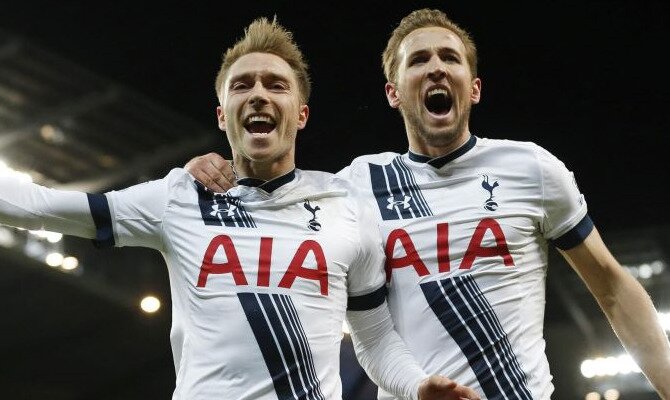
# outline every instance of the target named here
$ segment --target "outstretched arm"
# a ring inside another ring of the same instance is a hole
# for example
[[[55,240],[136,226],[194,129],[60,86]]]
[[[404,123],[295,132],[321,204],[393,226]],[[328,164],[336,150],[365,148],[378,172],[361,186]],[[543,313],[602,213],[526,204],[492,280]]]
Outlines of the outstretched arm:
[[[43,229],[86,238],[95,238],[96,232],[95,224],[91,215],[87,194],[80,192],[55,190],[31,183],[21,181],[11,177],[0,177],[0,223],[27,229]]]
[[[621,267],[606,247],[595,228],[580,245],[562,252],[566,259],[586,284],[605,314],[622,344],[638,363],[643,372],[654,386],[663,399],[670,399],[670,344],[659,322],[655,307],[643,287]]]
[[[441,400],[481,399],[470,387],[461,386],[445,377],[437,376],[428,377],[418,364],[394,329],[391,317],[385,300],[382,304],[373,309],[361,311],[347,311],[347,317],[351,330],[353,344],[359,362],[373,382],[387,391],[402,399]]]

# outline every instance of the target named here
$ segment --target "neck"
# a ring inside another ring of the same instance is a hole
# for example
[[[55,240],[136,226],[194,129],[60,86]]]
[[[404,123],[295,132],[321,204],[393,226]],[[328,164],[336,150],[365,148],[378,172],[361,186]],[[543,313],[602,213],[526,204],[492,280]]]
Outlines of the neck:
[[[238,154],[234,154],[233,157],[235,171],[238,178],[253,178],[268,181],[286,174],[295,168],[295,162],[293,158],[284,159],[267,162],[249,160]]]
[[[427,156],[434,158],[440,157],[449,154],[460,147],[468,141],[471,135],[469,131],[466,130],[461,133],[451,137],[446,138],[442,137],[437,140],[427,140],[426,136],[416,135],[409,135],[409,149],[414,153]]]

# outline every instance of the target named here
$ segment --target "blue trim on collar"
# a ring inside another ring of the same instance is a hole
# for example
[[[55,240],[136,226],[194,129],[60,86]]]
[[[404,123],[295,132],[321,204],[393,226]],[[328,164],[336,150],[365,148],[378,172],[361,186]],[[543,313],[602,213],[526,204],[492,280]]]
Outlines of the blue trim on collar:
[[[260,179],[248,177],[238,179],[237,184],[250,187],[256,187],[270,193],[282,186],[290,182],[294,179],[296,174],[295,169],[294,169],[289,172],[281,176],[272,179],[267,181]]]
[[[477,141],[477,136],[471,135],[467,142],[460,147],[454,151],[446,155],[434,158],[427,156],[415,153],[410,150],[408,153],[410,160],[421,163],[426,163],[438,169],[450,162],[461,156],[470,150],[474,147]]]

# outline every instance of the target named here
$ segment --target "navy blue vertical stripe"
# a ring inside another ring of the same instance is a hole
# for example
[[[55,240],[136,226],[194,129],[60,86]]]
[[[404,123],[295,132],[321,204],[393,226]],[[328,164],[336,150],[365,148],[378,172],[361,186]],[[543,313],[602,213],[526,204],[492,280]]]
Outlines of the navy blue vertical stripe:
[[[402,183],[392,164],[384,165],[384,169],[392,195],[394,200],[399,201],[403,200],[407,194],[402,190]],[[401,219],[409,219],[413,217],[412,211],[412,207],[416,207],[412,199],[410,202],[410,207],[406,208],[402,207],[403,206],[395,208],[400,211]]]
[[[291,329],[289,331],[293,339],[293,343],[297,344],[296,353],[299,353],[299,357],[303,363],[303,368],[301,368],[301,373],[305,381],[307,398],[317,400],[325,400],[325,397],[321,391],[320,384],[313,361],[311,350],[305,334],[292,301],[289,296],[273,294],[273,297],[283,317],[283,319]]]
[[[293,353],[292,344],[282,323],[269,295],[265,294],[258,294],[262,305],[268,319],[269,324],[274,328],[273,330],[281,352],[288,368],[288,374],[294,391],[298,399],[304,399],[306,392],[303,384],[301,381],[299,367],[301,366]]]
[[[386,208],[388,204],[387,199],[393,195],[388,189],[384,171],[382,165],[369,164],[370,173],[373,192],[378,204],[379,209],[383,220],[390,220],[399,219],[397,212],[394,208],[390,209]]]
[[[256,227],[255,223],[248,212],[247,212],[245,208],[241,206],[239,200],[235,199],[233,204],[235,204],[237,208],[236,211],[238,213],[238,217],[244,225],[246,227]]]
[[[512,399],[532,399],[526,384],[526,380],[504,332],[492,308],[478,288],[473,278],[466,276],[421,284],[426,299],[440,321],[464,353],[484,392],[489,399],[497,398]]]
[[[314,367],[311,350],[297,313],[289,296],[285,295],[257,293],[239,293],[238,297],[258,343],[271,376],[279,400],[289,399],[308,400],[325,400],[320,388],[320,383]]]
[[[280,352],[274,340],[272,330],[267,321],[260,304],[254,293],[238,293],[238,297],[258,344],[272,378],[276,393],[279,400],[284,400],[295,399],[290,385],[288,375]]]
[[[115,245],[115,241],[113,231],[111,214],[107,198],[104,194],[93,194],[87,193],[87,197],[91,213],[96,229],[96,236],[93,242],[96,247],[112,247]]]
[[[497,316],[474,280],[470,277],[465,278],[459,277],[466,290],[472,293],[473,297],[480,300],[473,303],[473,307],[476,307],[475,313],[485,316],[481,323],[488,324],[490,330],[494,332],[500,339],[500,343],[502,347],[503,360],[503,364],[509,366],[508,370],[511,374],[510,378],[514,387],[519,391],[525,393],[519,394],[525,398],[531,399],[532,397],[527,387],[527,379],[513,351],[506,334]],[[491,312],[484,312],[485,309],[491,310]]]
[[[222,194],[215,194],[203,186],[199,181],[195,182],[198,195],[198,201],[201,215],[205,225],[236,227],[256,227],[255,223],[250,215],[240,203],[239,199],[234,197]],[[231,206],[235,206],[234,210],[230,211]],[[229,211],[232,215],[228,215]]]
[[[221,226],[222,225],[221,221],[217,215],[212,215],[213,207],[211,206],[215,205],[214,198],[214,194],[204,187],[200,182],[196,181],[196,187],[198,195],[198,201],[203,221],[207,225]]]
[[[401,157],[398,157],[389,164],[383,165],[369,164],[372,188],[374,194],[383,220],[388,220],[407,219],[432,215],[432,212],[416,183],[412,172],[407,165],[403,163]]]
[[[410,207],[406,210],[411,214],[410,218],[412,218],[424,215],[420,207],[419,203],[417,203],[415,196],[415,191],[410,185],[410,183],[400,165],[398,158],[396,158],[389,166],[389,168],[393,173],[395,179],[398,183],[399,189],[402,193],[401,196],[407,196],[411,198],[409,202]]]
[[[415,180],[413,174],[409,168],[404,162],[401,157],[397,157],[395,161],[399,169],[404,172],[404,175],[408,181],[407,184],[412,194],[413,199],[416,201],[421,213],[421,216],[428,216],[432,215],[432,212],[426,201]]]

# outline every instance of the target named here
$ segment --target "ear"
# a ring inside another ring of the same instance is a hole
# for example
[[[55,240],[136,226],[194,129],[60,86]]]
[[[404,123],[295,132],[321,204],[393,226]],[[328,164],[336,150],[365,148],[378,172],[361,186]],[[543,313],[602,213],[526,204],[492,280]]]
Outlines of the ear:
[[[217,106],[216,110],[217,118],[217,123],[220,130],[225,132],[226,130],[225,115],[221,106]]]
[[[474,78],[472,82],[472,91],[470,99],[472,104],[478,104],[480,100],[481,96],[481,91],[482,83],[480,78]]]
[[[309,115],[309,109],[308,105],[304,104],[300,106],[300,109],[297,128],[299,130],[303,129],[306,125]]]
[[[399,108],[400,102],[396,85],[390,82],[385,83],[385,88],[386,96],[390,106],[393,108]]]

